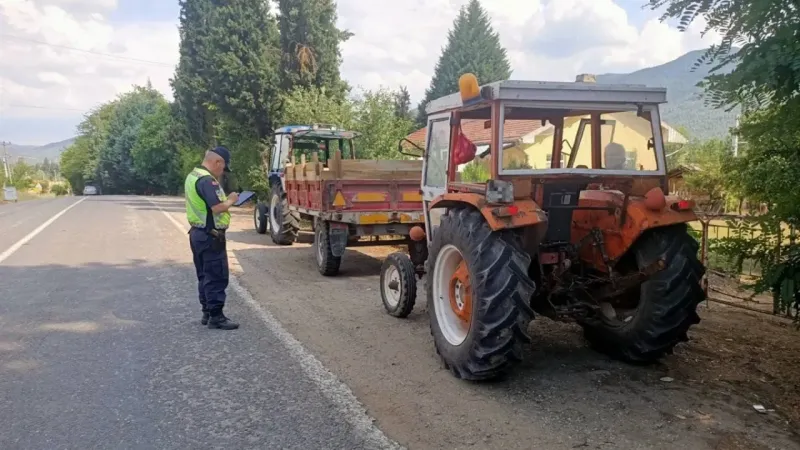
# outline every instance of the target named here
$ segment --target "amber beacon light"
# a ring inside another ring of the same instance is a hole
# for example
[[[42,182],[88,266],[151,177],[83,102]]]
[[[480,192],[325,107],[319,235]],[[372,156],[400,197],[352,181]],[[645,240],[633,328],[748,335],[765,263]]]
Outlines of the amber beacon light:
[[[465,73],[459,79],[459,90],[462,102],[465,105],[480,100],[480,89],[477,78],[473,73]]]

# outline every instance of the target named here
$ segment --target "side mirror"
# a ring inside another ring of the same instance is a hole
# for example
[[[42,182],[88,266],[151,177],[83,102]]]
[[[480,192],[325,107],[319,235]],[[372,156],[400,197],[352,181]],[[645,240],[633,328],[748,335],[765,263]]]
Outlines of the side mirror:
[[[406,138],[402,138],[398,143],[398,152],[403,155],[413,157],[422,157],[424,154],[424,149],[412,141]],[[403,143],[406,142],[412,146],[420,152],[420,154],[410,153],[404,148]]]

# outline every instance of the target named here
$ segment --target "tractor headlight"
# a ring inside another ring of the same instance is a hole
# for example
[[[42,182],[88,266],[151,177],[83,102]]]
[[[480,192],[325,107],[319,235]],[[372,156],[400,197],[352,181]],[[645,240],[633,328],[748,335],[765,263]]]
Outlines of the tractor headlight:
[[[491,204],[504,203],[513,203],[514,199],[513,184],[510,182],[499,180],[490,180],[486,183],[485,196],[487,203]]]

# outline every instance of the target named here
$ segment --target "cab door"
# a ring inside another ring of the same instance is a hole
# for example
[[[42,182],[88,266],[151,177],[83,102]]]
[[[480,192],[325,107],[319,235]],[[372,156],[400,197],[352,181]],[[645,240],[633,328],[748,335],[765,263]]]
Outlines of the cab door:
[[[439,208],[431,210],[429,205],[435,198],[447,192],[447,174],[449,161],[450,143],[450,125],[451,113],[442,113],[430,116],[429,115],[426,138],[425,154],[423,164],[423,174],[421,188],[423,195],[423,205],[425,217],[427,243],[430,244],[433,234],[440,224],[441,216],[445,211]]]

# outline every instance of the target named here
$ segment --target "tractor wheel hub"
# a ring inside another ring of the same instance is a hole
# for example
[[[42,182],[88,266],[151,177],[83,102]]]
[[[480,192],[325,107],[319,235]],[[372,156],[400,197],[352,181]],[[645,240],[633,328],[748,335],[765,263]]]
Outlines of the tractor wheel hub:
[[[463,260],[458,266],[451,279],[449,293],[451,309],[459,319],[464,322],[470,322],[472,311],[472,296],[470,278],[466,264]]]

